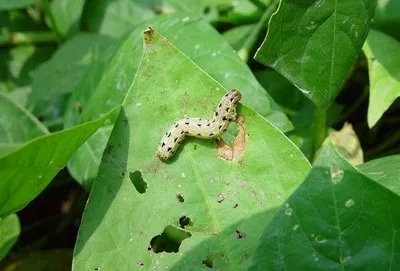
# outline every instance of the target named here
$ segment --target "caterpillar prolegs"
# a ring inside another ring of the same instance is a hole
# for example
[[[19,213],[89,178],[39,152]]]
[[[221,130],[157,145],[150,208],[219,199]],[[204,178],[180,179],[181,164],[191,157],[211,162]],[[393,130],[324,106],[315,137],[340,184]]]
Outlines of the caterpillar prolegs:
[[[230,123],[236,120],[236,106],[241,97],[240,91],[235,90],[231,90],[224,95],[217,107],[213,116],[209,119],[195,118],[184,118],[174,123],[160,141],[156,154],[161,161],[166,161],[171,158],[186,136],[190,136],[207,139],[219,138],[227,129]]]

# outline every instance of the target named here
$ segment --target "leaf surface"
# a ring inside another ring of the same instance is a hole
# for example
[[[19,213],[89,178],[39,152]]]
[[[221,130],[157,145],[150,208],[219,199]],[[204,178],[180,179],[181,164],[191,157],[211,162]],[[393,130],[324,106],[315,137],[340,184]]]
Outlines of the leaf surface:
[[[400,155],[392,155],[394,156],[389,156],[369,161],[365,163],[358,166],[358,169],[369,177],[393,192],[400,196],[400,187],[399,183],[400,177],[400,167],[399,169],[400,161]]]
[[[20,225],[18,217],[16,214],[12,214],[8,216],[3,218],[0,218],[0,262],[7,255],[9,251],[16,242],[20,233]]]
[[[121,43],[102,73],[98,72],[95,65],[90,66],[94,69],[89,70],[77,85],[75,91],[70,100],[66,110],[66,126],[90,120],[109,110],[114,106],[122,103],[137,71],[140,62],[142,50],[142,33],[148,25],[158,29],[164,35],[187,56],[202,69],[226,88],[230,89],[235,88],[241,91],[243,98],[242,102],[255,110],[270,121],[281,130],[286,131],[292,127],[286,116],[265,90],[257,81],[245,63],[238,57],[236,53],[214,28],[197,16],[191,16],[181,13],[175,13],[170,15],[160,16],[138,27],[123,39]],[[73,176],[89,190],[93,180],[97,174],[99,164],[112,128],[110,122],[110,126],[102,128],[89,140],[84,144],[72,158],[68,166]],[[186,81],[192,79],[183,73],[179,80]],[[162,91],[165,86],[160,86],[158,91]],[[207,39],[207,43],[202,42]]]
[[[160,269],[185,270],[203,268],[210,263],[216,268],[239,270],[243,261],[252,254],[261,230],[278,207],[299,184],[309,170],[309,163],[295,146],[276,128],[254,111],[243,105],[239,106],[239,113],[244,119],[246,144],[244,152],[229,162],[218,156],[215,143],[210,140],[187,138],[169,163],[162,163],[155,155],[160,139],[172,123],[186,115],[192,117],[210,117],[226,90],[167,40],[153,30],[145,33],[144,55],[134,81],[124,102],[123,109],[115,125],[104,154],[97,179],[93,186],[84,214],[74,254],[73,270],[111,269],[116,266],[122,269],[131,270],[140,267],[144,270]],[[234,129],[229,129],[227,133],[235,135]]]
[[[12,101],[11,99],[0,92],[0,155],[10,151],[18,147],[28,141],[36,137],[38,137],[48,133],[47,128],[44,126],[24,108]]]
[[[47,186],[57,173],[63,168],[70,157],[106,120],[120,108],[116,108],[99,119],[68,129],[48,135],[37,137],[18,148],[0,157],[0,196],[0,218],[4,217],[21,209],[37,196]]]
[[[400,262],[397,252],[399,247],[397,232],[400,227],[400,197],[378,184],[349,164],[337,151],[331,144],[327,144],[322,150],[313,168],[303,183],[281,207],[266,228],[260,240],[260,244],[252,260],[253,264],[249,270],[399,270]]]

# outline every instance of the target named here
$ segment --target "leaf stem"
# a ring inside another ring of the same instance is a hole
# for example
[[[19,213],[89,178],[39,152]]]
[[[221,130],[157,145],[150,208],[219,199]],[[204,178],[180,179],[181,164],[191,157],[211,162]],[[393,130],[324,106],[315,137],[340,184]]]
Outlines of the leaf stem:
[[[1,35],[0,38],[0,46],[11,44],[16,45],[14,44],[33,43],[44,43],[57,41],[57,39],[53,32],[14,32],[12,33],[6,33],[5,35]]]
[[[313,121],[312,126],[312,132],[313,136],[312,145],[312,153],[311,157],[312,157],[311,161],[315,161],[316,157],[316,154],[318,150],[321,146],[325,139],[326,135],[326,128],[327,110],[323,108],[319,107],[316,106],[315,108]]]
[[[273,1],[270,5],[266,10],[263,15],[249,35],[242,47],[238,50],[238,54],[240,58],[246,62],[248,61],[249,55],[257,40],[263,29],[267,24],[267,22],[270,18],[277,8],[279,4],[279,0],[273,0]]]

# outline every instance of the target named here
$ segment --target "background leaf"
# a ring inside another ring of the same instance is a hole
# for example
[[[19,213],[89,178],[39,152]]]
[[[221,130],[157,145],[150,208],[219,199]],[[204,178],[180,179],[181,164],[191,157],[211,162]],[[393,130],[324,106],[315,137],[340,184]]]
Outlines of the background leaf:
[[[19,221],[17,215],[13,214],[3,218],[0,218],[0,261],[5,257],[13,245],[15,244],[20,233],[20,226]]]
[[[121,37],[134,27],[145,21],[155,17],[155,12],[153,9],[159,5],[161,1],[118,0],[119,1],[99,0],[87,0],[82,22],[89,31],[107,35],[114,37]]]
[[[13,9],[22,8],[29,5],[33,4],[37,1],[35,0],[12,0],[14,1],[6,0],[0,0],[0,10],[8,10]]]
[[[303,183],[281,207],[265,230],[253,259],[253,266],[249,270],[395,270],[400,267],[400,261],[396,256],[398,247],[397,234],[400,218],[400,211],[397,207],[400,203],[400,198],[395,194],[374,182],[354,168],[342,157],[338,153],[331,144],[327,144],[322,150],[313,168]]]
[[[400,95],[400,43],[387,35],[371,29],[363,49],[368,61],[370,84],[370,91],[368,111],[368,123],[369,127],[373,127],[378,121],[389,107]]]
[[[9,92],[17,87],[27,86],[31,86],[31,79],[32,71],[44,61],[46,61],[51,55],[53,53],[54,47],[50,45],[35,46],[30,44],[23,44],[9,49],[9,50],[0,49],[0,60],[2,64],[0,68],[0,89]]]
[[[388,34],[398,40],[400,38],[400,34],[397,30],[400,26],[400,20],[399,16],[400,12],[400,2],[396,0],[377,0],[377,6],[374,19],[373,25],[374,29],[378,29],[383,32]]]
[[[252,25],[245,25],[234,28],[224,32],[223,36],[230,45],[237,51],[242,47],[249,35],[255,26],[255,24],[250,24]]]
[[[143,270],[158,269],[186,270],[204,267],[204,262],[210,261],[215,268],[226,268],[237,271],[247,255],[251,255],[261,230],[279,205],[297,186],[309,169],[308,162],[295,146],[277,129],[255,112],[243,105],[239,107],[239,114],[245,118],[247,145],[243,154],[230,162],[217,157],[214,143],[209,140],[187,139],[169,164],[158,160],[154,154],[161,137],[172,123],[184,115],[206,117],[211,115],[225,89],[164,38],[155,31],[147,34],[143,59],[114,128],[103,157],[97,180],[94,184],[86,207],[74,253],[73,270],[109,269],[116,266],[122,269],[130,270],[141,266]],[[188,238],[178,245],[179,253],[155,253],[156,249],[167,249],[170,242],[152,243],[152,252],[147,248],[152,239],[163,233],[167,236],[172,230],[174,236],[181,234]],[[139,175],[147,187],[144,193],[135,188],[133,177]],[[182,225],[184,217],[188,218],[193,224]]]
[[[1,155],[18,147],[28,141],[36,137],[38,137],[48,133],[46,127],[41,123],[25,109],[15,103],[6,96],[0,92],[0,155]]]
[[[63,168],[70,157],[79,147],[85,141],[113,114],[120,108],[117,108],[104,116],[94,121],[83,124],[72,128],[48,135],[36,138],[10,153],[0,156],[0,186],[0,193],[2,196],[0,199],[0,218],[6,216],[23,208],[41,192],[55,176],[57,172]]]
[[[77,86],[87,75],[88,71],[92,69],[92,66],[100,62],[107,62],[115,49],[113,40],[109,38],[91,34],[80,34],[69,40],[59,48],[57,52],[53,55],[52,59],[46,62],[36,69],[33,75],[32,91],[28,102],[34,109],[34,113],[51,119],[62,115],[65,105],[70,94],[75,90]],[[57,106],[60,102],[62,104]]]
[[[78,33],[80,28],[80,20],[85,2],[85,0],[52,0],[51,3],[51,10],[56,26],[50,25],[55,32],[59,32],[63,36],[72,36]]]
[[[374,13],[376,1],[370,0],[316,1],[312,0],[302,1],[294,1],[282,0],[278,9],[270,21],[267,35],[255,58],[264,64],[270,66],[287,78],[318,106],[327,107],[335,98],[349,73],[351,67],[359,54],[368,32]]]

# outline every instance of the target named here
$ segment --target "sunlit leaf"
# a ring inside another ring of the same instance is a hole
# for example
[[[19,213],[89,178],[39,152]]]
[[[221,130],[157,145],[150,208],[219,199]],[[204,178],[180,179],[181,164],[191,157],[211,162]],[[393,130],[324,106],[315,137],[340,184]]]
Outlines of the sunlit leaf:
[[[276,128],[255,112],[244,105],[238,107],[242,122],[240,122],[245,150],[229,161],[218,156],[215,143],[211,140],[188,138],[169,163],[162,163],[155,155],[160,139],[173,122],[185,116],[210,117],[225,91],[224,87],[208,75],[166,39],[153,30],[146,32],[144,54],[142,61],[105,150],[97,179],[93,186],[84,214],[74,254],[73,270],[111,269],[117,266],[121,269],[132,270],[140,267],[144,270],[160,269],[187,270],[204,268],[211,265],[217,269],[238,270],[243,261],[252,254],[262,229],[280,205],[300,183],[309,170],[309,163],[295,146]]]
[[[393,102],[400,96],[400,43],[387,35],[377,31],[371,30],[363,49],[368,61],[370,84],[370,91],[368,111],[368,123],[369,127],[374,126]]]

